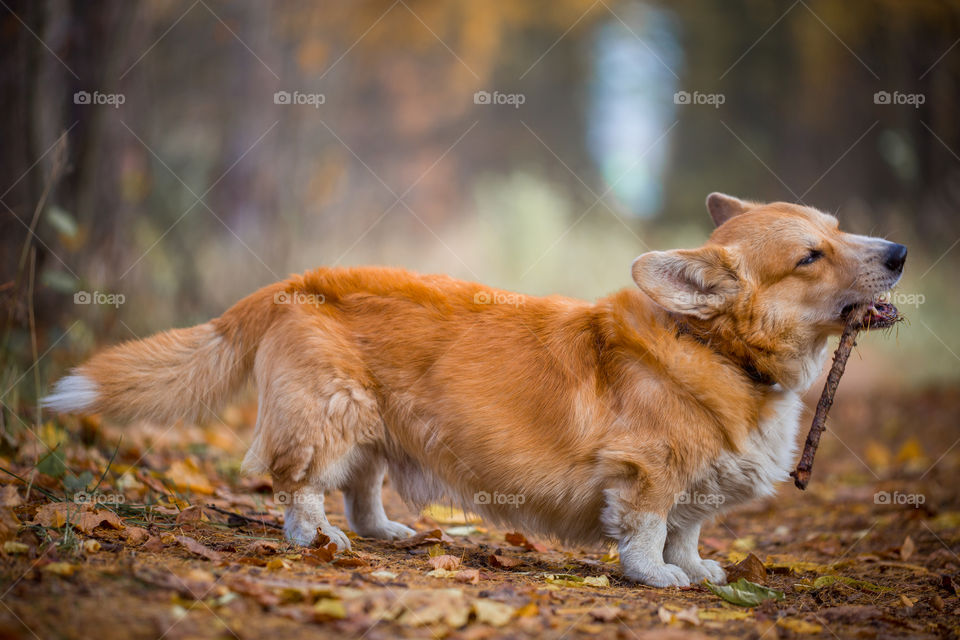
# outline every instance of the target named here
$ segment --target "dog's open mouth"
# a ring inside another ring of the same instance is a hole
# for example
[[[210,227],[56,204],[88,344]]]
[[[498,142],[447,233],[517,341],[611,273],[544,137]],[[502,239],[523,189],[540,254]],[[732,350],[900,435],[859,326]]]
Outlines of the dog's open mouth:
[[[855,328],[859,330],[886,329],[903,319],[898,310],[892,303],[876,300],[870,303],[853,303],[845,306],[841,312],[841,316],[845,323],[852,320],[857,323]]]

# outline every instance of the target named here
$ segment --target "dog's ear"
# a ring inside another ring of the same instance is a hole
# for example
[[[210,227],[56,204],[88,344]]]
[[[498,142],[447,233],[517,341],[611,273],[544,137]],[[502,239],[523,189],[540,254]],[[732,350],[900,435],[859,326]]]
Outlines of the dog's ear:
[[[703,319],[709,319],[723,312],[733,301],[739,289],[739,283],[732,253],[723,247],[709,246],[694,250],[652,251],[639,256],[632,265],[633,279],[642,291],[660,306],[670,311]]]
[[[731,218],[744,213],[749,207],[748,203],[732,196],[716,192],[709,194],[706,200],[706,206],[716,226],[719,226]]]

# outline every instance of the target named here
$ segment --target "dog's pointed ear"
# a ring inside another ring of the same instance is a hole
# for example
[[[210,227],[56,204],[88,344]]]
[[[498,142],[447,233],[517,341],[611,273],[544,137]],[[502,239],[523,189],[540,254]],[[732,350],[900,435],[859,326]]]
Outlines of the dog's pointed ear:
[[[731,251],[723,247],[709,246],[694,250],[652,251],[639,256],[632,265],[633,279],[642,291],[660,306],[672,312],[704,319],[709,319],[721,313],[731,305],[739,289],[740,283]]]
[[[731,218],[744,213],[749,207],[748,203],[732,196],[717,192],[710,193],[706,200],[706,206],[716,226],[719,226]]]

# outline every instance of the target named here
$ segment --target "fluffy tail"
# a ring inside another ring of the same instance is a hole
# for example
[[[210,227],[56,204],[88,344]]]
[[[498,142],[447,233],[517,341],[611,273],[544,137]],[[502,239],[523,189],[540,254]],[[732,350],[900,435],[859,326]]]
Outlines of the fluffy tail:
[[[283,307],[274,303],[277,292],[282,291],[282,283],[261,290],[241,300],[220,317],[204,324],[160,333],[145,339],[120,344],[96,355],[56,383],[52,391],[41,403],[56,412],[102,413],[121,419],[146,418],[159,421],[169,421],[215,409],[244,383],[252,368],[257,348],[264,334]]]

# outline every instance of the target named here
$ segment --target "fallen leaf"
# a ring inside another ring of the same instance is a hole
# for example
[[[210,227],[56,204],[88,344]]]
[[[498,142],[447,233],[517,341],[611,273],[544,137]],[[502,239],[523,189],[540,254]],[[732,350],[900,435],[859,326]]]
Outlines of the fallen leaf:
[[[430,565],[437,569],[453,570],[458,568],[461,562],[460,558],[447,554],[442,555],[433,556],[428,559]]]
[[[139,545],[146,541],[151,537],[149,532],[145,528],[134,526],[127,526],[123,531],[122,535],[127,542],[132,545]]]
[[[218,562],[222,560],[222,554],[214,550],[207,547],[191,537],[182,536],[175,536],[175,541],[192,553],[205,558],[211,561]]]
[[[88,504],[77,505],[71,502],[55,502],[43,505],[37,510],[34,522],[48,528],[59,529],[69,524],[83,533],[89,534],[95,529],[102,526],[122,530],[125,526],[118,516],[111,511],[100,509],[95,510]]]
[[[279,543],[271,540],[255,540],[247,546],[246,550],[250,553],[259,555],[261,554],[266,555],[276,553],[279,548]]]
[[[178,514],[175,520],[177,524],[181,524],[198,522],[209,519],[205,515],[201,507],[194,505],[185,509]]]
[[[290,564],[282,558],[275,558],[267,562],[266,566],[267,570],[274,571],[290,568]]]
[[[431,504],[421,510],[421,515],[428,517],[438,524],[476,524],[482,521],[478,515],[471,513],[465,512],[461,509],[445,505]]]
[[[757,584],[741,578],[737,581],[724,585],[715,585],[708,581],[704,583],[710,591],[724,600],[733,604],[746,607],[754,607],[766,600],[781,600],[784,596],[783,592]]]
[[[500,627],[506,625],[512,618],[516,610],[515,608],[507,604],[488,599],[475,599],[473,602],[473,609],[477,623],[488,624],[495,627]]]
[[[795,588],[802,591],[812,591],[822,589],[837,584],[841,584],[862,590],[869,591],[876,593],[882,593],[892,591],[891,588],[878,585],[865,581],[839,575],[825,575],[819,577],[811,583],[803,583],[795,585]]]
[[[189,491],[206,494],[214,494],[214,489],[206,475],[200,469],[196,463],[191,457],[185,459],[176,461],[171,464],[165,475],[168,480],[180,491],[185,492]]]
[[[42,567],[42,571],[63,577],[68,577],[73,575],[79,568],[77,565],[74,565],[67,562],[52,562]]]
[[[494,554],[491,554],[488,559],[489,564],[494,567],[501,568],[507,568],[507,569],[516,567],[522,564],[522,560],[516,558]]]
[[[8,507],[0,507],[0,540],[6,541],[15,538],[20,526],[20,522],[13,510]]]
[[[907,608],[912,608],[915,604],[913,600],[908,597],[908,596],[901,594],[900,599],[901,603]]]
[[[394,580],[399,576],[395,573],[390,571],[384,570],[370,572],[370,576],[377,579],[382,580],[390,581]]]
[[[460,570],[454,578],[456,581],[471,584],[478,584],[480,579],[480,571],[477,569]]]
[[[419,533],[419,534],[394,542],[394,546],[401,549],[405,549],[412,548],[428,544],[434,544],[442,542],[447,543],[451,543],[455,542],[450,537],[445,535],[440,528]]]
[[[529,551],[534,551],[543,553],[548,551],[547,547],[541,544],[529,541],[521,532],[511,532],[504,535],[506,542],[507,542],[513,545],[525,548]]]
[[[9,554],[23,554],[29,552],[29,546],[23,543],[11,540],[9,540],[3,543],[3,552]]]
[[[82,546],[84,551],[89,554],[96,553],[101,550],[101,546],[100,542],[94,539],[88,539],[83,542]]]
[[[726,571],[728,582],[734,582],[741,578],[745,579],[752,582],[763,584],[766,582],[767,572],[762,562],[757,556],[749,552],[746,558]]]
[[[618,608],[607,606],[591,608],[588,613],[592,617],[596,620],[603,622],[611,622],[615,620],[619,617],[621,612]]]
[[[743,620],[753,618],[753,613],[748,610],[728,608],[708,608],[706,609],[701,609],[698,613],[701,620],[708,621],[722,621]]]
[[[902,543],[899,551],[901,560],[906,561],[912,556],[915,550],[915,544],[911,537],[908,534]]]
[[[313,606],[313,616],[316,621],[321,622],[336,619],[341,619],[346,618],[346,610],[342,601],[338,599],[328,598],[320,598]]]

